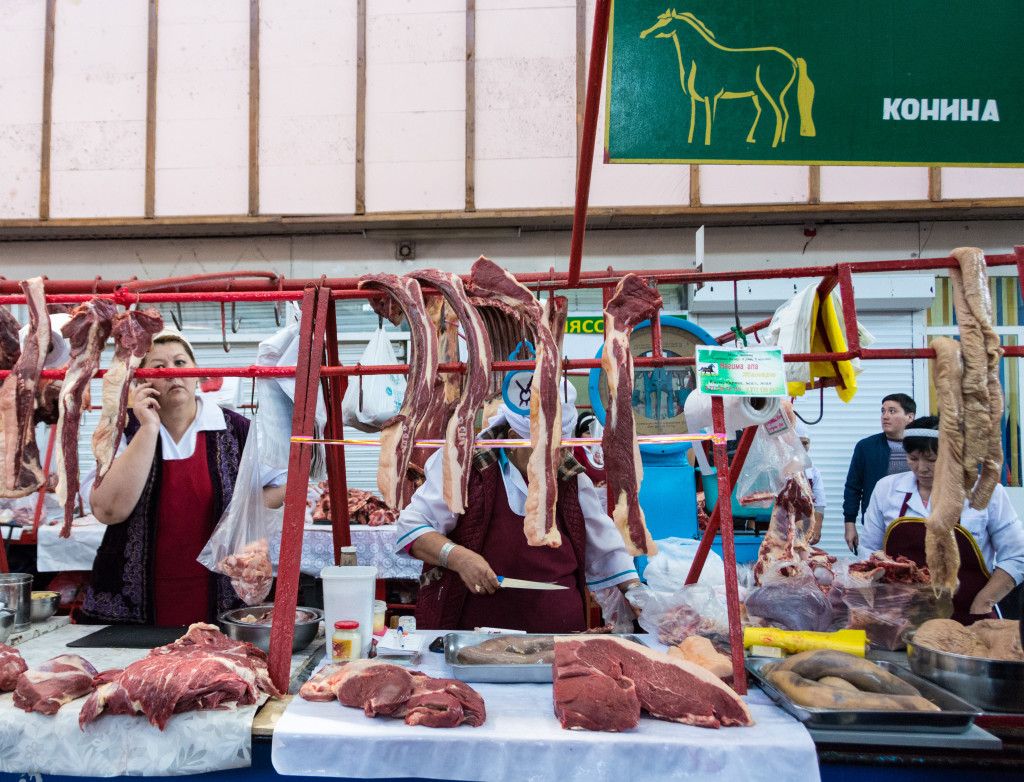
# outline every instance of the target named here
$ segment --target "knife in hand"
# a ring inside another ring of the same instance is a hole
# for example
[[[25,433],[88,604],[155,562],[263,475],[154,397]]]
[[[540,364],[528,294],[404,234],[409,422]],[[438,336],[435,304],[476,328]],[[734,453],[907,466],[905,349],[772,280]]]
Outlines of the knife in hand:
[[[497,576],[500,585],[505,588],[519,588],[549,590],[557,590],[568,589],[568,587],[551,583],[526,580]]]

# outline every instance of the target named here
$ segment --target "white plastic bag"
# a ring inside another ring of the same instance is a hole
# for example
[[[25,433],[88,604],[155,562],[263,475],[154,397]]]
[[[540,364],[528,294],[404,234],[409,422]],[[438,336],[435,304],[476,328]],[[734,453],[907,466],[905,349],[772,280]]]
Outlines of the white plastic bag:
[[[289,463],[294,405],[295,377],[256,378],[256,388],[259,400],[259,413],[262,424],[260,432],[260,451],[261,463],[271,468],[288,469]],[[301,324],[301,312],[293,303],[288,302],[289,323],[269,338],[259,344],[257,352],[257,365],[275,367],[297,366]],[[326,479],[326,459],[323,444],[313,444],[312,449],[309,479],[315,483]],[[327,414],[322,388],[318,390],[315,418],[314,437],[320,437],[326,428]]]
[[[345,425],[367,432],[377,432],[400,411],[405,394],[407,381],[404,375],[390,374],[386,375],[362,375],[350,378],[342,404],[343,421]],[[394,365],[399,363],[386,332],[381,325],[370,340],[359,362],[363,365]]]
[[[656,556],[649,558],[643,574],[648,586],[656,591],[672,593],[683,586],[700,543],[696,540],[673,537],[656,541],[658,552]],[[714,587],[725,584],[724,564],[720,556],[713,550],[709,550],[699,578],[699,583]]]
[[[225,509],[209,541],[196,559],[211,571],[229,576],[236,593],[248,605],[256,605],[265,599],[273,583],[273,566],[270,556],[270,541],[273,536],[279,536],[283,520],[283,507],[274,511],[266,507],[259,472],[259,418],[251,426],[242,455],[231,501]]]

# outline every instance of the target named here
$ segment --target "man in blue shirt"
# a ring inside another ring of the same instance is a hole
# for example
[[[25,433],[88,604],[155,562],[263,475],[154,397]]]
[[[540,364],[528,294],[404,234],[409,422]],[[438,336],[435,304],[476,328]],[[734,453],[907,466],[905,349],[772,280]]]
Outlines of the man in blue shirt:
[[[843,506],[845,537],[849,549],[855,553],[859,543],[858,520],[863,524],[863,514],[867,509],[875,484],[885,476],[905,472],[909,469],[902,443],[904,429],[914,420],[917,405],[911,396],[901,393],[887,395],[882,401],[881,414],[882,432],[860,440],[855,447],[845,485]]]

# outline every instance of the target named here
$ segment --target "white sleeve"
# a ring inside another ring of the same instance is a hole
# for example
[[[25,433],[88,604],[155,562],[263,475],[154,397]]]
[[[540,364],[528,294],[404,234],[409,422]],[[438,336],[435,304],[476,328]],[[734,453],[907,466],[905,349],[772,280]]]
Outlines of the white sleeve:
[[[265,488],[274,488],[284,485],[287,481],[287,469],[273,468],[261,463],[258,465],[259,473],[260,485]]]
[[[863,525],[859,531],[859,545],[860,555],[865,557],[872,552],[882,550],[885,532],[888,524],[885,518],[883,501],[888,492],[879,492],[877,485],[871,496],[868,508],[864,515]]]
[[[94,461],[89,471],[80,481],[79,492],[82,498],[84,507],[87,512],[91,511],[90,495],[96,479],[97,467]],[[127,445],[125,437],[122,436],[115,454],[115,459],[124,451]]]
[[[996,485],[987,510],[988,519],[987,525],[992,547],[995,553],[995,565],[1013,577],[1015,583],[1020,584],[1024,575],[1024,526],[1010,503],[1008,495],[1001,485]]]
[[[813,503],[815,509],[822,509],[826,508],[826,495],[824,486],[820,471],[818,468],[812,466],[804,474],[811,473],[808,478],[814,477],[812,481]]]
[[[577,479],[579,501],[586,525],[586,539],[585,554],[586,558],[585,575],[587,586],[593,590],[613,586],[625,581],[639,578],[633,559],[626,551],[622,538],[612,519],[603,512],[597,490],[588,475],[580,474]]]
[[[446,535],[454,528],[458,517],[448,507],[443,495],[443,468],[440,448],[428,458],[424,467],[425,481],[414,493],[408,506],[402,510],[396,523],[396,552],[401,552],[421,535],[433,531]]]

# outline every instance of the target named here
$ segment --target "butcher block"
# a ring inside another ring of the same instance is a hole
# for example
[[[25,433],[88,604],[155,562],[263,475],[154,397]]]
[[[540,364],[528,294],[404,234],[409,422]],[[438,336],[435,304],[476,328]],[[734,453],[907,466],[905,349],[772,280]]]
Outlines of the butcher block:
[[[132,775],[176,775],[249,767],[253,718],[265,696],[257,704],[220,710],[190,712],[173,715],[162,732],[141,717],[103,715],[80,730],[78,720],[85,697],[67,703],[53,716],[24,712],[13,705],[12,693],[0,694],[0,772],[58,774],[78,777]],[[69,625],[19,644],[17,648],[31,668],[71,650],[85,658],[99,671],[122,667],[147,656],[149,648],[80,647],[69,650],[67,645],[97,632],[97,626]],[[291,659],[291,670],[294,675],[322,645],[316,644]]]

